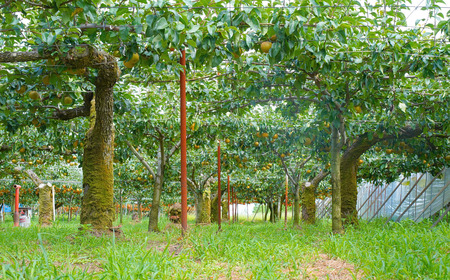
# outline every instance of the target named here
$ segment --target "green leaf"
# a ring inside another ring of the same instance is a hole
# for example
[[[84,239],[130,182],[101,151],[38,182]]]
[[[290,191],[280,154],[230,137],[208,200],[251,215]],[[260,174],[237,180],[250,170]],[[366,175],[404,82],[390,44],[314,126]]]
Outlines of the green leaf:
[[[162,17],[159,19],[158,19],[155,25],[155,28],[158,30],[164,29],[168,27],[170,25],[167,22],[166,18]]]
[[[191,39],[186,41],[188,42],[187,43],[191,46],[195,48],[197,47],[197,46],[196,42]]]

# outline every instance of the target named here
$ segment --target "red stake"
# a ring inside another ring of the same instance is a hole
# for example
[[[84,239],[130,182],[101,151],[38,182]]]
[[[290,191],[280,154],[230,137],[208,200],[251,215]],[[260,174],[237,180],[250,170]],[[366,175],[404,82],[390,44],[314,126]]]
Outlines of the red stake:
[[[18,227],[19,225],[20,214],[19,213],[19,191],[21,187],[20,185],[14,185],[15,190],[15,210],[13,218],[14,223],[14,227]]]
[[[228,220],[230,221],[230,175],[228,175],[227,178],[227,198],[228,200],[227,207],[228,211],[227,209]]]
[[[186,64],[185,50],[183,49],[181,52],[180,63],[184,68],[180,73],[180,107],[181,141],[181,204],[181,209],[182,213],[181,217],[182,231],[182,236],[187,230],[187,168],[186,164],[187,164],[186,156],[187,152],[186,143],[186,72],[185,68]]]
[[[218,229],[220,232],[221,228],[221,179],[221,172],[220,147],[220,141],[219,139],[218,146],[217,154],[218,162]]]
[[[288,209],[287,211],[288,203],[288,177],[286,174],[285,185],[285,230],[287,227],[287,213]]]

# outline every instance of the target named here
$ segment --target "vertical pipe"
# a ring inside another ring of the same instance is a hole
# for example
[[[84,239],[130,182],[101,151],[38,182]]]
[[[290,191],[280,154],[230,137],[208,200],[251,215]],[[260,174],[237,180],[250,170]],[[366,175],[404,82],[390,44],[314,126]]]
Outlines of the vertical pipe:
[[[217,193],[218,199],[218,206],[217,204],[218,209],[217,214],[218,212],[217,222],[218,220],[218,229],[220,232],[221,228],[221,179],[221,166],[220,147],[220,140],[218,140],[217,158],[218,162],[218,195]]]
[[[228,201],[227,206],[227,211],[228,221],[230,221],[230,176],[228,173],[227,180],[227,197]]]
[[[286,173],[285,186],[285,230],[287,227],[287,213],[288,209],[287,211],[288,203],[288,177]]]
[[[185,50],[183,49],[181,52],[180,63],[183,68],[180,72],[180,110],[181,142],[181,208],[182,214],[181,216],[182,232],[183,237],[187,229],[187,169],[186,165],[187,163],[186,156],[187,152],[186,143],[186,72],[185,68],[186,64]]]
[[[14,227],[18,227],[19,225],[20,214],[19,213],[19,199],[20,191],[19,191],[21,187],[20,185],[14,185],[15,191],[15,207],[13,219],[14,219]]]

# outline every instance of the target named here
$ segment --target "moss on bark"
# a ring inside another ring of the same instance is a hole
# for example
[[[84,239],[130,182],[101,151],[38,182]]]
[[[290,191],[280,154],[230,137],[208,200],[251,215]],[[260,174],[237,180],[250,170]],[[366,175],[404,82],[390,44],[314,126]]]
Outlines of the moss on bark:
[[[316,211],[315,198],[315,191],[316,187],[312,185],[304,188],[302,195],[302,220],[307,223],[310,224],[314,224],[315,222]]]
[[[197,213],[196,222],[197,224],[201,224],[210,223],[211,221],[211,207],[210,190],[208,187],[205,191],[200,194],[197,194]]]
[[[92,100],[93,106],[91,106],[91,124],[86,136],[84,149],[83,168],[83,179],[84,195],[82,201],[82,209],[80,217],[81,224],[91,224],[94,229],[99,230],[105,230],[111,227],[113,222],[115,210],[113,204],[113,188],[114,182],[113,173],[114,137],[112,119],[112,91],[109,100],[105,100],[105,95],[101,98],[96,96],[95,100]],[[110,107],[109,110],[101,107],[103,106]],[[102,106],[96,105],[103,102]],[[111,109],[111,114],[106,113]],[[105,129],[105,125],[110,127]]]
[[[294,210],[293,219],[293,225],[294,227],[299,226],[300,220],[300,195],[299,188],[300,187],[296,186],[294,192],[294,197],[293,212]]]
[[[39,189],[39,200],[38,198],[39,205],[38,209],[39,213],[39,224],[44,227],[52,225],[53,219],[53,206],[52,187],[43,184],[42,180],[31,170],[26,170],[25,172],[30,178],[32,180],[36,187],[43,186],[43,187]]]
[[[218,221],[218,209],[217,205],[218,201],[218,197],[216,195],[212,200],[210,209],[211,209],[210,213],[211,217],[211,222],[213,223],[217,223]]]
[[[341,210],[342,216],[345,224],[358,224],[358,214],[356,206],[357,204],[357,193],[358,195],[357,187],[357,166],[356,162],[352,162],[342,162],[341,167],[341,182],[342,186],[341,199]]]

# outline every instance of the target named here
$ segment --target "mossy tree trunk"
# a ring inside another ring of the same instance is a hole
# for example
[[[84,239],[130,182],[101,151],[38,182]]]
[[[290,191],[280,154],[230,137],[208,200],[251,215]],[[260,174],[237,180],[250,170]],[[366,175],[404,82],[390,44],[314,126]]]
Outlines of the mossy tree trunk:
[[[207,224],[211,222],[211,207],[210,190],[208,187],[205,191],[201,191],[195,192],[196,206],[196,223],[199,224]]]
[[[122,225],[123,221],[123,196],[122,198],[123,191],[121,188],[119,191],[119,220],[120,225]]]
[[[66,110],[55,109],[52,114],[52,119],[69,120],[79,117],[91,116],[91,125],[86,135],[83,162],[83,182],[84,194],[82,199],[80,224],[91,224],[95,230],[104,230],[112,226],[114,216],[113,195],[113,145],[114,139],[113,116],[113,88],[119,77],[119,70],[116,59],[112,56],[102,51],[97,50],[91,46],[84,45],[71,49],[67,52],[62,52],[58,49],[46,52],[31,51],[27,52],[10,52],[0,53],[0,62],[13,62],[36,61],[52,58],[58,56],[61,63],[69,68],[79,69],[88,68],[95,68],[97,72],[94,82],[95,88],[95,105],[91,107],[91,103],[94,93],[88,93],[84,95],[84,105]]]
[[[47,185],[48,184],[43,184],[42,180],[31,170],[26,170],[25,172],[30,178],[33,182],[36,187],[39,188],[39,201],[38,199],[39,207],[38,209],[39,213],[39,224],[44,227],[52,225],[53,221],[53,206],[52,191],[52,187]]]
[[[362,155],[373,146],[380,141],[392,139],[404,139],[416,137],[422,134],[422,129],[418,127],[415,128],[407,126],[398,130],[395,135],[384,134],[380,139],[377,135],[372,135],[369,141],[369,134],[365,133],[359,136],[346,150],[342,155],[340,163],[341,182],[342,186],[341,193],[341,213],[345,224],[358,224],[357,201],[357,175],[358,161],[361,155]]]
[[[294,210],[293,217],[293,226],[295,227],[299,226],[300,220],[300,189],[298,185],[294,187],[294,195],[293,212]]]
[[[341,134],[338,128],[333,125],[331,127],[332,132],[331,141],[331,162],[330,160],[331,167],[332,189],[332,231],[335,233],[343,233],[341,214],[341,192],[340,169],[340,156],[343,140],[340,136]]]
[[[315,187],[313,186],[309,186],[307,187],[303,185],[302,200],[302,220],[305,222],[309,224],[314,224],[315,222],[315,214],[316,210],[315,199]]]
[[[319,183],[327,176],[328,176],[329,172],[322,169],[313,179],[306,183],[302,185],[303,192],[302,193],[302,220],[309,224],[314,224],[316,220],[316,211],[315,196],[315,192]]]
[[[222,204],[222,219],[223,221],[227,221],[228,219],[228,201],[223,201]]]
[[[210,211],[211,217],[211,222],[213,223],[217,223],[218,208],[217,205],[218,199],[217,195],[215,195],[212,200],[210,208],[212,210]]]

